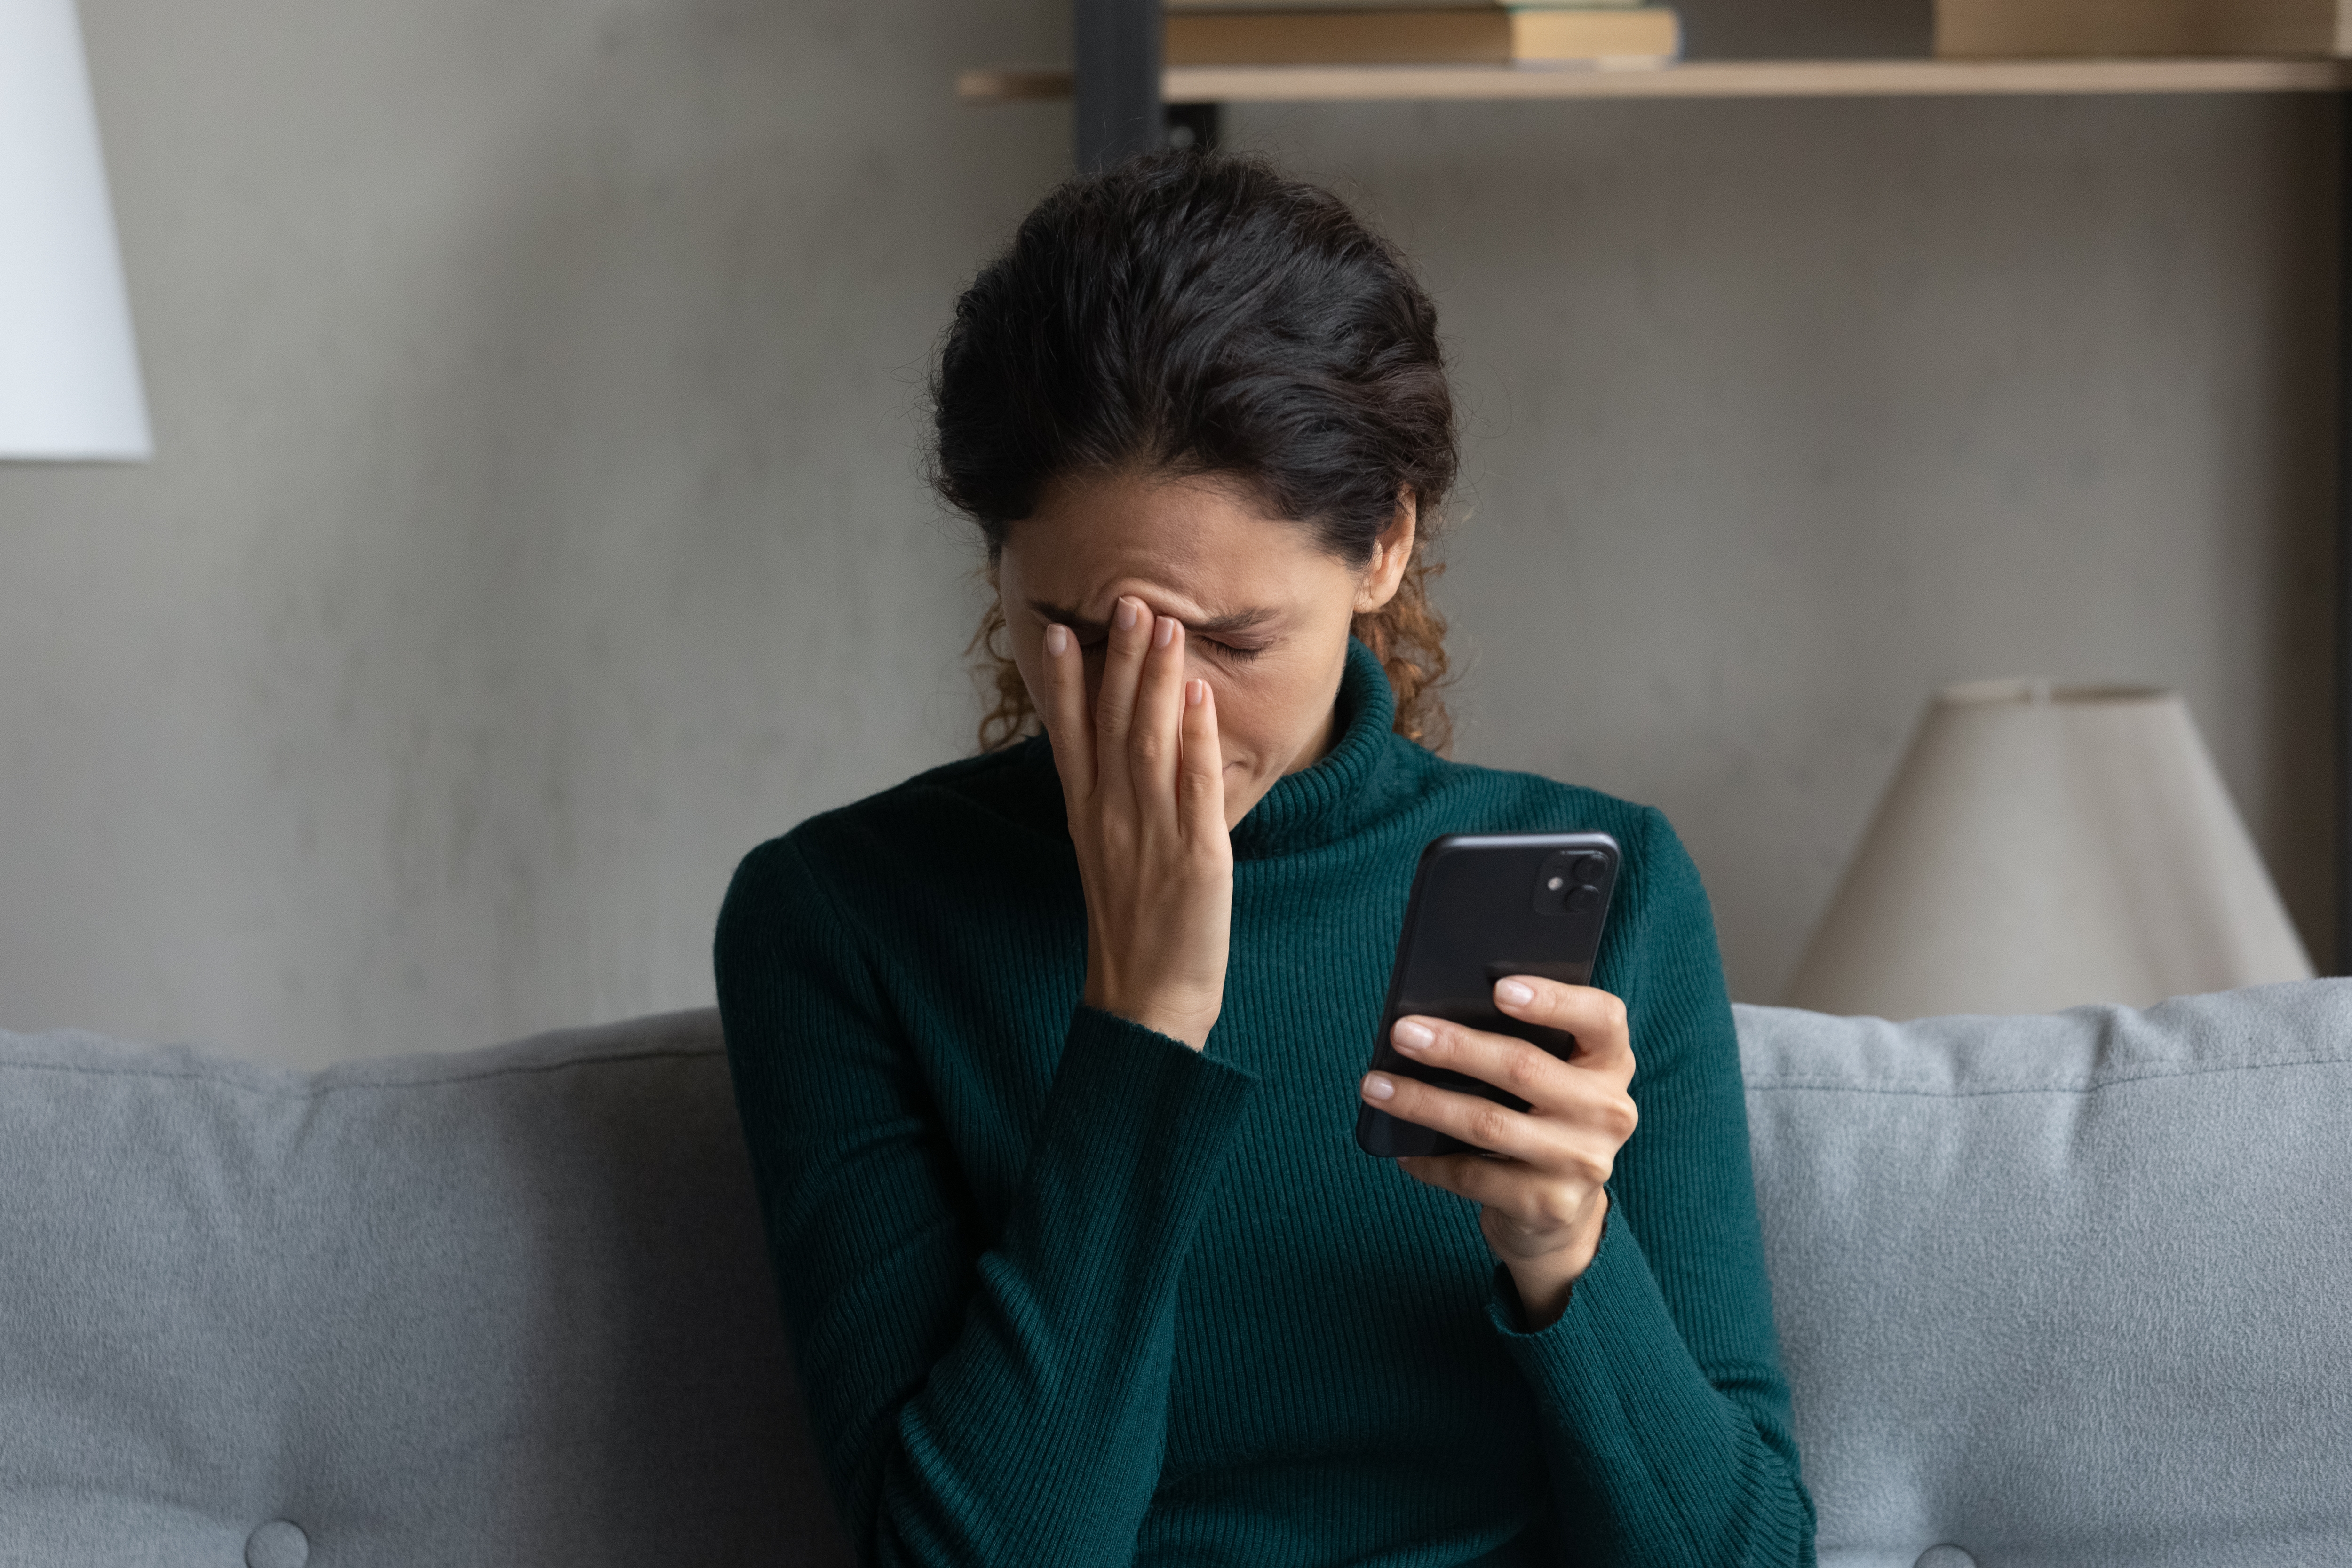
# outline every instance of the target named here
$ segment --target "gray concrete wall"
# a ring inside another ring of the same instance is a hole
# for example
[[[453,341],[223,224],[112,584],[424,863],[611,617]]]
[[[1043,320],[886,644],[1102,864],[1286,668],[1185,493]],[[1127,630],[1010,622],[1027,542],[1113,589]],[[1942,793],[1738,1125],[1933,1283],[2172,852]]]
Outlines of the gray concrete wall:
[[[733,860],[756,840],[965,747],[971,555],[919,482],[916,404],[924,362],[959,280],[1063,167],[1063,110],[961,108],[945,91],[957,65],[1063,55],[1059,8],[1025,0],[292,5],[83,0],[161,455],[142,469],[0,468],[0,1028],[77,1024],[296,1061],[441,1047],[709,999],[708,926]],[[1680,823],[1715,891],[1736,990],[1773,996],[1933,684],[2003,673],[2163,681],[2185,687],[2309,937],[2325,946],[2332,109],[2318,100],[1258,108],[1234,116],[1235,139],[1342,180],[1427,263],[1457,349],[1475,439],[1447,594],[1468,658],[1464,756],[1557,772],[1660,803]],[[1901,47],[1916,17],[1820,0],[1772,31],[1728,5],[1692,8],[1696,50]]]
[[[1585,781],[1663,806],[1683,831],[1714,893],[1735,995],[1775,998],[1933,687],[1955,680],[2011,675],[2181,687],[2316,957],[2328,961],[2333,349],[2334,106],[2317,99],[2124,99],[1251,110],[1240,130],[1297,167],[1340,174],[1425,263],[1454,339],[1475,442],[1448,586],[1465,653],[1464,756]],[[2011,874],[1989,845],[1985,876]]]

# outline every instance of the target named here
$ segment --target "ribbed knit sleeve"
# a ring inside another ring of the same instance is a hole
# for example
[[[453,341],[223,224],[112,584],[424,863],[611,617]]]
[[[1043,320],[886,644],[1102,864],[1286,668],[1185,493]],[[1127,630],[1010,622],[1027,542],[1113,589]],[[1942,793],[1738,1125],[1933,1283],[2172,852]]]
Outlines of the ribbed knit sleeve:
[[[805,1399],[845,1523],[866,1563],[1110,1563],[1129,1561],[1160,1473],[1166,1436],[1175,1304],[1184,1261],[1256,1082],[1253,1075],[1152,1031],[1081,1006],[1074,1012],[1009,1212],[985,1236],[908,1038],[915,1024],[880,980],[905,955],[881,953],[812,867],[795,835],[757,850],[739,870],[719,920],[715,957],[729,1052]],[[992,1041],[956,1042],[983,1055]]]
[[[1567,1562],[1697,1568],[1813,1563],[1813,1510],[1800,1480],[1786,1384],[1780,1366],[1751,1172],[1737,1042],[1706,897],[1696,870],[1671,828],[1654,810],[1646,812],[1597,983],[1615,988],[1627,1005],[1637,1066],[1632,1088],[1640,1124],[1617,1160],[1601,1244],[1559,1320],[1527,1334],[1507,1272],[1497,1268],[1494,1324],[1545,1411],[1549,1465]]]

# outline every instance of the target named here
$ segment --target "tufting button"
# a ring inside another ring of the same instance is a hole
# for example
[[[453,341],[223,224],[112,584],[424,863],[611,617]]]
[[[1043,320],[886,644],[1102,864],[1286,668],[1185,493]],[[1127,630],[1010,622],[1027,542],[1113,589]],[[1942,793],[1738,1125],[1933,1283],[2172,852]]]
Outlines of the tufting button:
[[[265,1522],[252,1531],[246,1544],[244,1556],[247,1568],[303,1568],[309,1555],[309,1544],[306,1534],[293,1522],[281,1519]]]
[[[1930,1547],[1915,1561],[1914,1568],[1975,1568],[1974,1559],[1964,1549],[1953,1544],[1944,1543]]]

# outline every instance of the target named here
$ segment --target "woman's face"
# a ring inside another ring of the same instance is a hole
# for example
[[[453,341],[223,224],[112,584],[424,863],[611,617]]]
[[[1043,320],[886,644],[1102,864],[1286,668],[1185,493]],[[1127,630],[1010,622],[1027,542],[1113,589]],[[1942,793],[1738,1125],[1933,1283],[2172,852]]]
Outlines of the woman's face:
[[[1118,474],[1055,481],[1032,517],[1012,525],[1000,552],[997,580],[1017,664],[1034,698],[1040,684],[1044,631],[1054,622],[1069,627],[1085,653],[1089,704],[1100,687],[1105,634],[1118,600],[1130,595],[1185,625],[1188,674],[1207,680],[1213,690],[1223,767],[1227,824],[1236,823],[1281,776],[1313,765],[1333,743],[1334,708],[1352,615],[1378,609],[1392,598],[1412,550],[1413,507],[1408,499],[1366,566],[1352,568],[1320,547],[1309,527],[1265,514],[1246,487],[1215,476],[1187,478]]]

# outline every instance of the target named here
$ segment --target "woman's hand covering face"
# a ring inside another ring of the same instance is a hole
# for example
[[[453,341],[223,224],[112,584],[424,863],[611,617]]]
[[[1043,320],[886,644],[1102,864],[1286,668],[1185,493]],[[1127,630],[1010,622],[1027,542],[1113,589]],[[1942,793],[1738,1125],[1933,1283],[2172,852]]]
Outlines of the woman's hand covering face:
[[[1074,633],[1094,682],[1102,678],[1117,603],[1129,598],[1183,623],[1187,674],[1213,688],[1228,826],[1239,821],[1285,775],[1312,767],[1336,740],[1335,704],[1344,674],[1352,619],[1390,601],[1415,536],[1410,507],[1373,562],[1353,566],[1326,551],[1309,527],[1273,516],[1249,488],[1214,476],[1179,477],[1120,473],[1064,478],[1048,486],[1033,516],[1012,524],[995,563],[996,586],[1011,653],[1039,715],[1046,714],[1045,632],[1056,622]]]
[[[1049,486],[1033,516],[1012,525],[996,563],[999,599],[1015,660],[1055,749],[1089,916],[1087,1001],[1201,1048],[1221,1010],[1231,921],[1232,858],[1227,829],[1286,774],[1312,766],[1331,744],[1352,616],[1387,601],[1414,537],[1410,507],[1375,562],[1353,567],[1325,551],[1310,528],[1268,514],[1248,487],[1218,478],[1110,473],[1066,478]]]
[[[1564,1310],[1571,1283],[1591,1264],[1608,1208],[1605,1182],[1638,1117],[1629,1089],[1634,1068],[1625,1008],[1610,993],[1528,976],[1496,983],[1496,1005],[1510,1017],[1574,1035],[1577,1049],[1565,1061],[1524,1040],[1419,1016],[1399,1019],[1391,1034],[1397,1051],[1409,1061],[1456,1071],[1503,1089],[1528,1103],[1525,1111],[1400,1075],[1371,1072],[1361,1081],[1361,1099],[1391,1115],[1451,1135],[1487,1154],[1462,1154],[1400,1159],[1408,1175],[1480,1204],[1480,1228],[1495,1255],[1511,1270],[1532,1328],[1549,1323]]]
[[[1039,707],[1050,738],[1084,888],[1088,930],[1086,1003],[1202,1049],[1221,1010],[1230,933],[1233,874],[1213,692],[1206,680],[1186,678],[1185,629],[1130,595],[1118,600],[1111,620],[1099,692],[1089,711],[1084,659],[1071,629],[1056,623],[1045,629]]]

